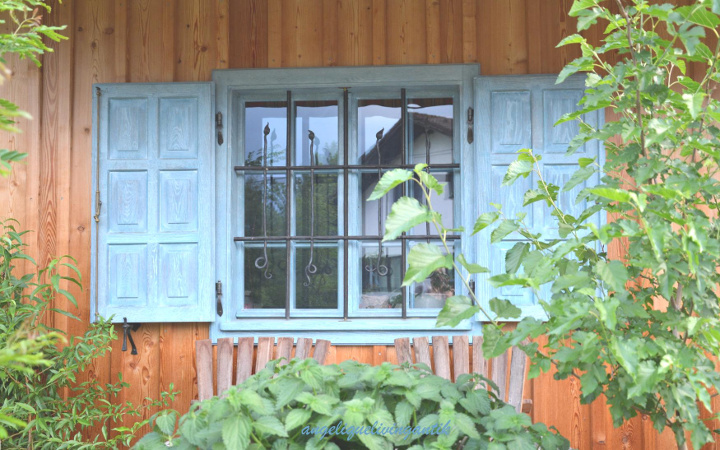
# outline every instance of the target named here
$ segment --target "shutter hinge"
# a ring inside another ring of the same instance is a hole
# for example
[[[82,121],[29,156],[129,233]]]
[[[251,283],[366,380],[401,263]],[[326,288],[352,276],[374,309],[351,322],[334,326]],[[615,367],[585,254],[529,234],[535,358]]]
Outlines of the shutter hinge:
[[[215,285],[216,295],[216,311],[218,316],[222,316],[223,314],[222,297],[222,283],[221,281],[217,281]]]
[[[474,297],[475,293],[475,286],[476,288],[475,280],[470,280],[469,285],[470,290]]]
[[[222,112],[217,112],[215,117],[217,136],[217,141],[218,145],[222,145],[224,141],[222,132],[223,124],[223,119]]]
[[[473,129],[474,123],[474,109],[470,106],[467,111],[467,119],[468,127],[467,136],[467,140],[469,144],[472,144],[474,140],[474,133]]]

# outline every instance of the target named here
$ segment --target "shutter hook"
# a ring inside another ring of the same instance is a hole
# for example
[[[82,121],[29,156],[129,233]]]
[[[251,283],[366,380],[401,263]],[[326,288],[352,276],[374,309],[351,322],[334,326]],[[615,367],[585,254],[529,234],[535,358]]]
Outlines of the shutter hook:
[[[138,355],[137,349],[131,334],[131,331],[137,331],[141,325],[139,323],[131,324],[127,322],[127,318],[125,316],[123,319],[123,337],[122,352],[127,351],[127,340],[129,339],[131,346],[131,355]]]

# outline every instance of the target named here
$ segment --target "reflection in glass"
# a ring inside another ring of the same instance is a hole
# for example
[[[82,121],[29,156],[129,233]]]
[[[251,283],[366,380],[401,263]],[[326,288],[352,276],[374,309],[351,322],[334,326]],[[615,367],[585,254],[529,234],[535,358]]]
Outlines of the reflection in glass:
[[[362,293],[360,304],[360,309],[402,308],[402,271],[401,246],[384,244],[378,261],[378,248],[375,242],[364,242],[361,265]],[[387,271],[384,276],[380,275],[380,271],[376,270],[378,265],[386,267]]]
[[[411,308],[421,309],[436,308],[442,308],[447,298],[455,295],[455,274],[453,269],[448,269],[442,268],[435,271],[421,283],[413,283],[410,287],[412,294]],[[430,241],[430,245],[441,246],[441,241]]]
[[[408,126],[409,130],[411,159],[413,164],[423,163],[430,164],[448,164],[453,163],[453,98],[424,98],[408,100]]]
[[[338,236],[338,176],[334,174],[322,174],[316,172],[314,186],[314,220],[314,236]],[[311,230],[311,177],[309,172],[296,172],[294,185],[296,202],[295,221],[295,236],[311,236]]]
[[[372,193],[378,181],[378,176],[376,172],[370,173],[363,173],[361,177],[361,191],[362,197],[360,203],[362,210],[362,234],[368,236],[375,236],[384,234],[385,221],[390,212],[393,203],[402,196],[402,186],[396,187],[380,200],[369,201],[367,200]],[[380,217],[380,231],[378,235],[378,213]]]
[[[257,269],[256,264],[259,258],[264,258],[264,251],[261,243],[258,247],[246,245],[244,263],[244,308],[249,309],[265,309],[278,308],[283,309],[285,305],[286,289],[286,251],[285,246],[271,246],[267,247],[268,265],[266,269]]]
[[[437,172],[433,171],[432,174],[440,183],[444,184],[444,190],[442,196],[432,192],[431,199],[433,209],[441,214],[444,226],[449,229],[454,227],[454,179],[453,172]],[[433,225],[427,224],[421,224],[411,229],[408,234],[415,235],[436,235],[437,231]],[[421,204],[426,204],[426,200],[419,185],[413,182],[409,185],[412,186],[412,196],[418,200]]]
[[[359,159],[356,164],[367,165],[378,165],[378,153],[376,148],[377,136],[380,131],[384,130],[380,140],[381,156],[382,165],[403,164],[402,148],[401,103],[400,99],[385,99],[383,100],[358,100],[358,147]]]
[[[310,130],[314,133],[314,141],[313,152],[315,156],[314,165],[335,165],[339,163],[338,140],[338,106],[336,101],[297,101],[295,105],[296,120],[295,139],[295,165],[310,166],[310,142],[308,136]]]
[[[244,166],[263,166],[263,149],[267,144],[267,166],[284,166],[286,161],[287,135],[287,111],[286,102],[246,102],[245,107],[245,125],[244,129],[245,143],[245,157]],[[269,132],[265,143],[263,129],[269,125]]]
[[[286,232],[286,175],[267,175],[267,189],[265,207],[267,230],[267,236],[284,236]],[[245,236],[263,236],[263,175],[254,171],[246,173],[245,178],[244,200],[245,210],[245,220],[244,224]]]
[[[306,247],[297,248],[295,269],[296,307],[302,309],[336,309],[338,305],[338,252],[337,247],[321,247],[316,243],[313,253],[313,263],[316,268],[315,273],[306,273],[305,269],[310,257],[310,248]]]

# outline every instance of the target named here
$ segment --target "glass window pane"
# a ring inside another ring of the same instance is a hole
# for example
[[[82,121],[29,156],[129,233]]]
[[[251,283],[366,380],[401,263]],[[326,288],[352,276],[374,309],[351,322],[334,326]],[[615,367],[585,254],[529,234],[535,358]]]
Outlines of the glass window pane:
[[[423,163],[432,164],[448,164],[453,163],[453,98],[424,98],[422,99],[408,99],[408,124],[410,141],[409,147],[413,164]]]
[[[402,308],[402,272],[401,247],[397,245],[383,244],[380,254],[380,259],[378,260],[379,249],[377,243],[365,243],[362,250],[361,271],[362,293],[360,303],[360,309],[373,309]]]
[[[284,166],[286,161],[287,135],[287,103],[283,101],[276,102],[248,102],[245,106],[245,121],[244,134],[245,138],[244,153],[244,164],[248,166],[263,166],[263,153],[266,152],[266,161],[268,166]],[[265,132],[267,126],[267,135]]]
[[[411,294],[410,308],[417,309],[442,308],[447,298],[455,295],[455,274],[453,269],[448,269],[442,268],[435,271],[421,283],[414,283],[410,286]],[[443,246],[440,241],[430,241],[431,245]],[[410,248],[417,243],[410,243]],[[450,246],[451,251],[453,251],[453,246]]]
[[[311,177],[309,172],[296,172],[294,186],[296,206],[294,217],[295,223],[295,236],[334,236],[338,235],[338,176],[334,174],[320,173],[315,173],[314,187],[311,184]],[[311,192],[314,189],[314,205],[311,204]],[[312,215],[312,206],[314,210],[314,219]],[[314,225],[310,222],[314,221]]]
[[[378,181],[378,176],[377,172],[361,174],[361,198],[360,205],[362,216],[362,234],[368,236],[381,236],[384,234],[385,222],[390,211],[393,203],[402,196],[402,187],[399,186],[395,188],[379,200],[367,201],[374,189]]]
[[[309,132],[312,131],[314,135],[312,150],[314,157],[313,165],[335,165],[339,163],[338,110],[337,101],[297,101],[295,105],[296,120],[295,141],[295,165],[311,165]]]
[[[307,267],[310,262],[311,250],[308,243],[296,249],[296,266],[295,270],[296,276],[296,307],[302,309],[336,309],[338,305],[338,270],[340,266],[338,262],[338,247],[320,247],[316,245],[312,252],[312,267]]]
[[[358,100],[358,148],[359,158],[356,164],[367,165],[378,165],[377,137],[379,132],[383,132],[380,142],[380,161],[382,165],[395,165],[402,164],[404,160],[402,153],[401,99],[387,99],[383,100]]]
[[[286,175],[267,175],[266,191],[264,198],[263,185],[265,179],[263,175],[253,171],[245,173],[244,205],[245,221],[244,226],[245,236],[263,236],[263,210],[267,229],[267,236],[284,236],[286,232]]]
[[[444,226],[449,229],[454,227],[454,175],[452,171],[444,172],[434,172],[433,170],[432,174],[440,183],[444,184],[444,189],[443,194],[438,196],[436,193],[432,192],[431,199],[433,209],[441,214]],[[408,234],[413,235],[438,235],[434,225],[430,224],[421,224],[411,229]],[[412,194],[422,205],[426,204],[426,200],[419,185],[413,182],[409,185],[412,187]]]
[[[265,254],[262,246],[245,246],[244,272],[244,308],[249,309],[260,309],[285,308],[286,286],[286,246],[267,246],[267,267],[265,267]]]

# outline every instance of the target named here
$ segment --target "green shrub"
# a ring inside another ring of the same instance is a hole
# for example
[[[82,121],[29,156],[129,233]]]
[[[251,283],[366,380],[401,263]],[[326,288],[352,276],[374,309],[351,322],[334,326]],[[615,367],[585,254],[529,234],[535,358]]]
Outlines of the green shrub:
[[[559,449],[568,447],[568,442],[561,435],[550,431],[542,424],[532,424],[529,416],[517,412],[484,388],[490,381],[477,375],[463,375],[454,383],[430,373],[425,366],[397,366],[387,363],[372,367],[349,359],[338,365],[323,366],[311,359],[291,361],[282,367],[275,361],[240,385],[231,388],[223,398],[216,397],[194,404],[189,412],[178,420],[176,411],[165,411],[154,416],[154,431],[144,437],[134,448],[138,450],[174,448],[180,449],[211,448],[244,449],[319,449],[364,448],[377,449],[410,448],[518,449],[533,448]],[[359,427],[368,427],[370,434],[349,433]],[[411,434],[410,427],[419,431],[435,430],[435,434]]]
[[[718,430],[707,427],[720,416],[711,399],[720,391],[720,373],[711,355],[720,356],[720,216],[720,102],[716,93],[720,82],[720,1],[698,0],[682,5],[641,0],[573,0],[569,15],[576,16],[579,34],[594,25],[604,36],[596,46],[581,34],[568,35],[557,46],[578,45],[582,53],[560,72],[558,83],[574,73],[586,73],[586,89],[578,111],[565,115],[558,123],[576,121],[580,132],[568,145],[567,156],[572,156],[583,144],[595,140],[605,142],[606,162],[579,157],[577,170],[559,186],[549,181],[539,154],[524,148],[510,165],[501,184],[509,186],[522,177],[537,180],[537,188],[524,192],[523,207],[540,201],[554,220],[553,233],[539,232],[526,221],[527,211],[510,214],[500,205],[478,217],[472,233],[488,233],[493,245],[515,232],[524,238],[505,253],[505,272],[478,279],[495,287],[518,286],[531,290],[547,314],[547,322],[526,316],[515,329],[505,334],[497,320],[519,318],[521,311],[505,298],[490,299],[488,312],[469,289],[469,274],[487,274],[486,261],[467,262],[462,254],[453,261],[439,213],[432,209],[431,194],[440,195],[444,187],[419,164],[414,170],[395,170],[385,173],[369,200],[380,198],[395,186],[411,180],[418,183],[426,200],[426,206],[409,197],[397,199],[386,222],[385,237],[396,236],[426,221],[434,224],[446,250],[422,242],[409,251],[405,286],[441,268],[457,270],[471,296],[451,296],[438,317],[438,325],[452,325],[477,313],[489,321],[483,325],[484,355],[492,358],[529,337],[548,336],[547,344],[540,348],[537,343],[521,346],[531,359],[530,378],[555,366],[557,379],[575,377],[581,384],[581,403],[589,403],[604,395],[615,427],[640,414],[648,416],[657,430],[671,429],[681,450],[688,449],[688,433],[695,449],[715,441]],[[573,215],[557,200],[601,172],[601,185],[581,189],[573,201],[587,204]],[[614,111],[613,120],[595,125],[583,121],[587,114],[600,110]],[[607,249],[620,243],[626,249],[621,260],[611,258]],[[592,217],[599,213],[612,219],[599,227]],[[712,412],[704,419],[699,405]]]
[[[47,327],[47,316],[54,312],[79,320],[69,312],[51,307],[52,298],[64,297],[77,306],[74,296],[62,288],[61,280],[80,285],[79,274],[72,258],[67,257],[52,261],[47,268],[40,268],[36,274],[17,274],[19,261],[35,262],[23,252],[22,236],[28,232],[17,232],[11,221],[0,222],[0,448],[6,449],[116,448],[119,443],[129,443],[139,428],[148,421],[140,421],[129,428],[117,427],[113,437],[109,435],[111,426],[124,420],[124,416],[140,416],[141,410],[153,406],[165,406],[165,401],[155,402],[148,399],[146,406],[139,408],[130,404],[113,404],[112,399],[129,384],[123,382],[102,384],[95,380],[78,382],[82,373],[92,361],[104,355],[117,337],[111,322],[103,319],[91,325],[83,335],[66,337],[65,332]],[[101,428],[101,435],[88,435],[92,427]],[[61,274],[60,268],[75,275],[78,279]],[[174,397],[172,393],[163,395],[163,400]]]

